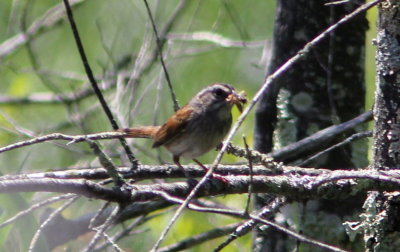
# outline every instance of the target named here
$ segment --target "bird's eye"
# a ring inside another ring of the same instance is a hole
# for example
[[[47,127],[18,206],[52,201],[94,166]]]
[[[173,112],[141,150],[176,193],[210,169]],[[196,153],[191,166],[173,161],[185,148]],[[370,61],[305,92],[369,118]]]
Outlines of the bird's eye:
[[[215,93],[217,97],[224,98],[226,98],[228,94],[223,90],[219,88],[215,90],[214,93]]]

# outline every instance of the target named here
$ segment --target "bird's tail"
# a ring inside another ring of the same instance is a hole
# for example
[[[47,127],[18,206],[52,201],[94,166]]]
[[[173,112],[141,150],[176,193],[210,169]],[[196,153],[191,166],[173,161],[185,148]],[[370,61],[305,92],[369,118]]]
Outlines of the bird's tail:
[[[155,134],[160,128],[160,126],[140,126],[138,127],[132,128],[118,129],[117,132],[121,132],[125,133],[124,137],[129,138],[153,138],[153,137]]]

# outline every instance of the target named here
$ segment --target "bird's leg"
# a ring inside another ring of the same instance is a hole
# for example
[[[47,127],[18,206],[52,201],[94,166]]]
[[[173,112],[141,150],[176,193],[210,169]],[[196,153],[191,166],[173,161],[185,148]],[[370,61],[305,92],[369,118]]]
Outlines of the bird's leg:
[[[212,178],[217,179],[225,183],[228,183],[229,182],[224,176],[214,173],[212,174]],[[194,163],[195,162],[207,172],[209,169],[202,164],[201,162],[196,159],[193,159]]]
[[[188,182],[188,184],[192,186],[192,185],[197,184],[197,182],[189,172],[183,168],[184,167],[180,164],[179,160],[179,156],[173,156],[173,160],[176,165],[182,170]]]

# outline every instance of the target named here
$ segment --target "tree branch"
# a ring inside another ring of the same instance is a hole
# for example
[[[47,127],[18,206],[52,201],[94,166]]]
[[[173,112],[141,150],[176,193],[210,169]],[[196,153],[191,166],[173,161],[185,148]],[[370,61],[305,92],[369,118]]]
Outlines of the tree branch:
[[[166,35],[168,39],[173,41],[177,40],[186,41],[203,41],[211,43],[221,47],[238,48],[242,48],[246,47],[253,48],[257,48],[266,46],[269,42],[268,40],[252,41],[240,41],[229,38],[217,33],[202,31],[203,32],[183,33],[174,33]]]
[[[286,196],[291,199],[297,200],[318,198],[333,199],[338,199],[347,198],[351,195],[364,193],[370,190],[385,191],[400,190],[400,171],[392,170],[383,172],[370,170],[337,170],[333,171],[322,169],[290,168],[284,168],[282,174],[277,174],[266,176],[253,176],[253,193],[267,193]],[[126,204],[130,202],[140,201],[157,200],[161,198],[160,193],[165,193],[174,197],[181,198],[185,198],[190,191],[190,187],[186,182],[182,182],[151,184],[136,185],[129,190],[125,190],[111,189],[105,186],[99,185],[90,181],[80,179],[22,178],[20,179],[0,180],[0,193],[31,192],[50,192],[73,193],[91,198],[99,199],[112,202],[121,202]],[[198,197],[232,194],[247,193],[250,180],[248,176],[232,176],[223,176],[229,182],[223,183],[218,180],[211,179],[206,181],[205,185],[200,189],[196,195]]]
[[[319,131],[310,136],[303,139],[299,141],[286,146],[267,155],[278,161],[284,161],[286,162],[295,160],[305,155],[317,150],[321,150],[321,147],[332,141],[336,137],[354,128],[360,124],[372,120],[372,111],[368,111],[360,115],[353,119],[343,123],[336,125],[331,126],[325,129]]]

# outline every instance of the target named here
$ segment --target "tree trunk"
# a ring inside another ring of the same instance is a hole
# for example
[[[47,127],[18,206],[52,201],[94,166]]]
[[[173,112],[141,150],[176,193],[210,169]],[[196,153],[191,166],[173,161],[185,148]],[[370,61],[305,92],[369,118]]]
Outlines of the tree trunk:
[[[377,74],[377,79],[375,97],[374,116],[375,120],[372,169],[384,170],[391,169],[400,168],[400,63],[399,59],[400,53],[400,7],[398,1],[383,1],[379,6],[378,35],[376,40],[377,50],[376,58]],[[364,221],[361,225],[364,229],[364,238],[366,251],[394,251],[398,249],[400,242],[400,201],[399,192],[384,193],[370,192],[364,205],[365,211],[361,217]]]

